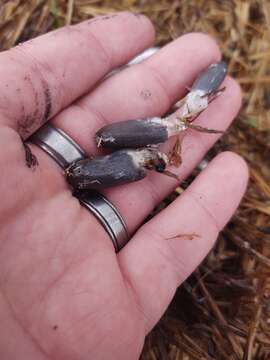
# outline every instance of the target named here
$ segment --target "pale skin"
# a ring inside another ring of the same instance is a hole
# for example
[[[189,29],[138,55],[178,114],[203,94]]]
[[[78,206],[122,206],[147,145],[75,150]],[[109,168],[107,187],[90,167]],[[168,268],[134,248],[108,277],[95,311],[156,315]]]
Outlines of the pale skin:
[[[106,232],[89,212],[80,206],[72,194],[58,165],[41,150],[31,144],[31,148],[40,165],[34,170],[27,167],[21,137],[25,139],[46,121],[50,121],[70,135],[91,155],[97,152],[93,134],[107,122],[158,115],[162,115],[169,107],[183,96],[186,86],[190,86],[197,74],[211,63],[220,60],[220,52],[215,42],[206,35],[195,33],[180,37],[145,62],[123,71],[101,83],[101,79],[111,70],[125,63],[154,42],[154,28],[147,18],[127,13],[120,13],[48,34],[0,54],[0,162],[1,166],[0,189],[1,196],[0,209],[0,359],[13,359],[41,360],[128,359],[137,359],[140,355],[145,337],[166,310],[177,288],[198,265],[212,248],[219,232],[233,215],[245,191],[248,175],[246,164],[238,155],[228,152],[218,155],[183,194],[167,208],[149,222],[141,226],[144,219],[154,207],[176,187],[176,180],[152,172],[146,179],[139,182],[103,191],[123,216],[132,235],[139,228],[126,247],[117,256]],[[236,81],[226,78],[226,90],[196,121],[199,125],[222,130],[226,130],[240,109],[241,93]],[[182,180],[189,174],[220,135],[204,134],[188,130],[182,145],[183,165],[176,172]],[[180,234],[199,234],[192,240]]]

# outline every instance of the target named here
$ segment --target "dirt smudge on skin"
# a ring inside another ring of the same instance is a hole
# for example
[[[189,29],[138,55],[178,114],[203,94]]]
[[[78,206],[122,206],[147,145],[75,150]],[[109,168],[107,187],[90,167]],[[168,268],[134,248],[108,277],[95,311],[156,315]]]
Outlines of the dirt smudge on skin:
[[[31,134],[30,128],[31,129],[35,121],[33,117],[30,115],[28,116],[26,116],[19,120],[18,119],[17,125],[17,129],[20,135],[24,138],[25,138]]]
[[[30,87],[32,92],[32,96],[33,100],[31,106],[34,110],[28,113],[26,112],[25,106],[22,99],[21,110],[22,114],[21,118],[17,122],[17,129],[20,135],[25,139],[30,135],[41,125],[48,121],[52,111],[52,99],[51,92],[49,86],[47,82],[44,78],[41,78],[41,88],[39,92],[34,85],[32,80],[29,75],[25,75],[24,80],[28,83]],[[21,94],[21,89],[18,89],[18,94]]]
[[[96,22],[105,21],[110,20],[116,17],[121,16],[121,13],[112,13],[107,15],[95,17],[85,22],[88,25],[90,25]],[[143,17],[144,16],[140,13],[137,13],[128,11],[127,13],[134,16],[135,17],[139,19]]]
[[[91,24],[102,21],[106,21],[119,16],[119,14],[111,14],[109,15],[101,16],[93,18],[85,22],[85,24],[89,25],[93,25]],[[83,26],[83,23],[82,24]]]
[[[137,18],[140,18],[144,16],[144,15],[138,12],[137,13],[135,12],[131,12],[129,13],[133,15]]]
[[[29,74],[24,76],[24,81],[29,85],[33,94],[33,105],[34,109],[31,113],[27,113],[23,101],[23,99],[21,104],[22,114],[21,118],[18,120],[17,125],[17,129],[20,135],[24,138],[25,138],[31,134],[31,131],[34,126],[38,121],[39,110],[40,106],[39,101],[38,92],[35,88],[31,78]]]
[[[144,101],[150,100],[152,96],[152,93],[148,90],[142,90],[140,93],[140,95]]]
[[[32,152],[30,147],[29,146],[29,145],[22,141],[25,153],[25,159],[27,167],[33,169],[34,171],[39,164],[38,161],[36,157]]]
[[[42,84],[44,97],[44,101],[45,105],[44,114],[42,120],[42,124],[48,121],[49,118],[51,114],[52,108],[52,98],[50,88],[48,84],[45,80],[46,79],[42,79]]]

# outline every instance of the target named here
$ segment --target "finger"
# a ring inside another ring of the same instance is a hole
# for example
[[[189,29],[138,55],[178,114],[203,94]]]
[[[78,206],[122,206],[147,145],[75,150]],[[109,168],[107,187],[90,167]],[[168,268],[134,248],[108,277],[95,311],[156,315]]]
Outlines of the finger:
[[[112,69],[126,62],[136,54],[152,43],[154,35],[153,26],[146,17],[125,12],[96,18],[78,25],[66,27],[25,43],[0,55],[0,75],[1,79],[0,88],[0,122],[14,128],[25,138],[58,112],[87,91],[101,78]]]
[[[147,176],[144,180],[108,189],[104,189],[102,192],[116,207],[122,215],[128,227],[130,234],[134,232],[158,203],[173,190],[178,184],[175,180],[158,173],[149,171]],[[226,91],[210,105],[210,106],[200,117],[199,121],[202,125],[225,130],[230,124],[239,110],[241,99],[241,94],[238,84],[233,80],[228,78],[226,82]],[[182,165],[178,168],[172,169],[173,172],[177,173],[181,181],[186,178],[200,161],[208,150],[213,145],[220,135],[214,134],[203,134],[190,129],[185,136],[182,145]],[[49,159],[45,159],[52,162],[53,167],[58,171],[57,166]],[[39,158],[46,155],[41,152]]]
[[[248,172],[246,164],[240,157],[235,154],[227,152],[219,155],[209,165],[197,178],[182,195],[163,211],[142,227],[119,255],[119,262],[125,277],[127,285],[137,301],[138,307],[144,317],[146,332],[150,330],[162,315],[172,298],[177,287],[185,280],[204,258],[212,247],[220,230],[224,227],[236,209],[245,190],[248,177]],[[193,238],[187,237],[183,234],[193,234]]]
[[[54,121],[55,125],[63,130],[82,146],[87,152],[92,154],[96,152],[96,145],[94,139],[95,132],[107,122],[111,122],[164,114],[175,101],[180,99],[186,91],[186,87],[191,85],[196,76],[211,63],[220,60],[220,52],[215,42],[208,36],[202,34],[192,33],[181,37],[163,48],[147,60],[138,65],[133,66],[113,76],[105,81],[90,94],[86,96],[71,107],[58,115]]]
[[[144,63],[120,73],[109,79],[88,96],[60,114],[53,121],[56,126],[62,129],[90,153],[97,151],[92,137],[99,127],[103,125],[103,121],[115,121],[132,117],[144,117],[166,111],[170,102],[173,102],[185,92],[185,87],[191,84],[197,74],[211,63],[218,60],[220,56],[216,43],[210,37],[200,34],[189,34],[171,43],[149,59],[145,67]],[[104,191],[106,195],[116,206],[124,217],[131,232],[133,232],[158,202],[176,186],[175,182],[162,175],[149,175],[151,179]],[[218,108],[219,117],[218,121],[221,128],[226,128],[232,120],[239,108],[240,96],[235,89],[235,84],[229,85],[224,95],[217,99],[218,107],[214,107],[210,115],[209,124],[213,123],[216,117],[216,111]],[[208,137],[209,141],[204,148],[200,145],[194,149],[194,158],[192,162],[192,167],[217,138],[216,136]],[[152,95],[148,102],[140,96],[142,89],[148,89]],[[185,163],[183,169],[191,171],[191,166]],[[227,98],[234,97],[227,109]],[[166,87],[161,87],[161,81],[166,82]],[[163,186],[155,187],[160,180]],[[155,178],[155,186],[150,183]],[[171,71],[167,71],[168,63]],[[219,111],[222,106],[223,112]]]
[[[148,173],[147,177],[142,181],[114,188],[104,190],[104,194],[114,203],[127,222],[131,232],[138,227],[158,203],[178,186],[178,182],[173,179],[161,174],[152,171]],[[241,95],[239,87],[234,80],[228,79],[226,83],[227,90],[226,94],[215,101],[211,105],[201,116],[198,120],[199,124],[213,128],[217,128],[221,130],[226,130],[239,111],[241,100]],[[182,159],[182,163],[179,168],[172,168],[171,171],[177,174],[181,182],[191,173],[194,168],[218,139],[221,135],[200,133],[190,129],[186,134],[183,140],[181,153]],[[168,148],[176,139],[172,139],[169,143],[164,146]]]

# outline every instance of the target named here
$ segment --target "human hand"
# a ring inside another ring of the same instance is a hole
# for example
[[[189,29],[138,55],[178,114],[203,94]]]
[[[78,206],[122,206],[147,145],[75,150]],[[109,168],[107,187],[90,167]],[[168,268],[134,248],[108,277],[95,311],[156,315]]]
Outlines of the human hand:
[[[105,122],[161,115],[184,94],[186,86],[192,83],[197,74],[211,63],[220,60],[220,53],[215,43],[206,35],[195,33],[182,36],[142,63],[129,68],[96,85],[111,70],[125,63],[145,48],[152,45],[154,38],[153,26],[145,17],[126,13],[120,13],[99,18],[53,32],[0,54],[1,89],[0,104],[1,173],[0,186],[1,197],[0,214],[1,221],[0,240],[0,359],[58,359],[137,359],[141,351],[145,336],[157,322],[167,307],[177,288],[204,258],[213,245],[218,234],[233,214],[245,190],[248,175],[245,163],[237,155],[228,152],[218,155],[180,197],[154,218],[140,228],[122,251],[116,255],[111,240],[98,222],[73,196],[58,165],[41,150],[31,144],[31,149],[38,159],[39,165],[34,171],[26,166],[21,137],[25,139],[48,120],[71,136],[89,154],[97,153],[93,135]],[[174,180],[156,173],[149,173],[148,177],[142,181],[103,191],[122,214],[131,233],[135,231],[149,213],[176,185]],[[199,125],[226,130],[239,110],[241,99],[240,89],[233,79],[226,78],[226,90],[198,119]],[[219,136],[188,131],[184,139],[182,153],[183,163],[177,171],[181,179],[186,178]],[[199,234],[192,240],[180,234]]]

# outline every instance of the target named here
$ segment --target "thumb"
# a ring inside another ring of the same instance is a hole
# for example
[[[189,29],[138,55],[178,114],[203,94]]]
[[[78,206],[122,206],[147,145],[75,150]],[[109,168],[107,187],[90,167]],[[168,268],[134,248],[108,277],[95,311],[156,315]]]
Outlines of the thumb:
[[[168,306],[177,288],[192,272],[197,267],[213,246],[219,233],[234,213],[245,191],[248,178],[248,170],[245,162],[237,155],[229,152],[225,152],[216,157],[209,165],[196,179],[185,192],[164,210],[141,228],[135,236],[119,254],[119,261],[129,285],[132,289],[138,305],[144,317],[146,333],[154,326]]]

